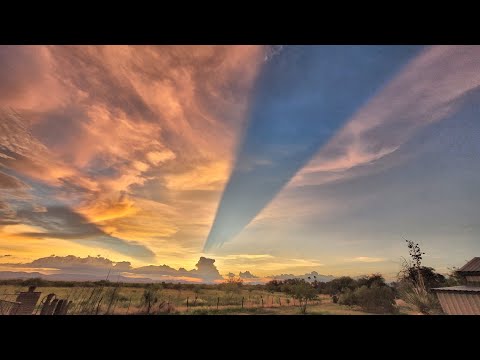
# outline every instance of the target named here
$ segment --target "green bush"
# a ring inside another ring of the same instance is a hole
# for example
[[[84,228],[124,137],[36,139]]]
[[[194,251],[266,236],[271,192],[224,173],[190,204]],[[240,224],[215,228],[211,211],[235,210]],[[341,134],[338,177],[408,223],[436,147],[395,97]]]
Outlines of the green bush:
[[[338,303],[342,305],[346,305],[350,306],[357,305],[357,300],[355,296],[355,292],[352,290],[348,288],[342,292],[338,298]]]
[[[342,305],[354,306],[355,305],[361,307],[363,311],[374,313],[392,313],[396,312],[394,291],[389,286],[381,286],[374,284],[370,287],[364,285],[354,290],[348,288],[343,291],[338,299],[338,303]]]
[[[385,286],[379,286],[373,285],[370,288],[365,285],[355,290],[354,294],[354,298],[359,306],[364,310],[368,312],[377,313],[393,313],[396,311],[395,304],[395,298],[393,290],[389,287]]]

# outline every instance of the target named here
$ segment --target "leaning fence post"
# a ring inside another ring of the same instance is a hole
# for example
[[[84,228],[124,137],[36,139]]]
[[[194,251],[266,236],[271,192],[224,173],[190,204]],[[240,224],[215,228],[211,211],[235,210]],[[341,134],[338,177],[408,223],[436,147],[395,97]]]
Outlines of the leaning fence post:
[[[98,315],[99,314],[100,306],[101,303],[103,299],[103,296],[101,296],[96,308],[96,312],[95,315]]]
[[[129,302],[126,313],[128,316],[130,306],[132,301],[132,299],[130,296]]]

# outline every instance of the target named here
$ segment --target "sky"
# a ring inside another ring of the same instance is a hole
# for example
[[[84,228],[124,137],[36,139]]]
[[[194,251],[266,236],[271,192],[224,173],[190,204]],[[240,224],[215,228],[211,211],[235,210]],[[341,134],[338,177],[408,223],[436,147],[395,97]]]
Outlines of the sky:
[[[480,254],[480,160],[480,46],[89,46],[0,46],[0,271],[33,271],[47,274],[78,273],[102,276],[112,268],[126,277],[188,281],[219,281],[230,273],[254,280],[290,275],[317,274],[340,276],[379,272],[393,280],[407,251],[404,237],[418,242],[426,253],[424,264],[445,272]]]

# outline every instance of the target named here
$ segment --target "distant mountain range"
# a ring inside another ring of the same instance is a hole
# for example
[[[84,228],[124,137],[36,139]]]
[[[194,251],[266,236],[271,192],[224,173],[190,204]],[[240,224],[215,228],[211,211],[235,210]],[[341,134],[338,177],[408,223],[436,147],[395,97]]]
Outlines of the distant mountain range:
[[[105,275],[98,275],[82,273],[73,273],[45,274],[38,272],[26,272],[4,271],[0,271],[0,280],[23,279],[40,278],[51,281],[97,281],[106,280]],[[144,277],[138,278],[127,277],[120,275],[113,275],[109,280],[113,282],[117,281],[127,283],[151,283],[164,281],[166,282],[185,283],[189,283],[189,281],[178,279],[173,280],[168,279],[162,280],[156,280]],[[335,277],[331,275],[324,275],[313,272],[305,275],[282,274],[269,277],[270,279],[282,280],[294,278],[301,278],[307,280],[309,276],[312,281],[315,275],[317,281],[326,282],[333,280]],[[251,284],[260,284],[266,281],[260,281],[247,281]]]
[[[294,279],[293,278],[309,280],[315,280],[315,279],[320,282],[327,282],[333,280],[335,277],[331,275],[322,275],[315,271],[303,275],[285,274],[269,276],[273,279],[278,280]]]

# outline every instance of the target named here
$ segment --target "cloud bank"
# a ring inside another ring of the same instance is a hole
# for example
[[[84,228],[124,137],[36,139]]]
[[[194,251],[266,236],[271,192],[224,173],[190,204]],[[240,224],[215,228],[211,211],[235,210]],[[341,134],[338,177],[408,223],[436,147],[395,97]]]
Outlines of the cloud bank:
[[[167,265],[151,265],[139,267],[133,267],[131,263],[127,261],[115,262],[99,255],[95,257],[89,256],[83,258],[72,255],[64,256],[52,256],[36,259],[30,262],[22,263],[0,263],[0,277],[9,279],[18,278],[43,277],[50,280],[95,281],[108,279],[112,281],[141,282],[163,282],[206,283],[217,283],[226,280],[220,274],[215,264],[215,260],[201,256],[194,269],[188,270],[184,268],[176,269]],[[264,283],[273,279],[300,278],[306,278],[316,276],[319,281],[327,281],[334,277],[321,275],[314,271],[304,275],[283,274],[264,277],[256,276],[248,271],[239,272],[238,277],[248,283]],[[235,277],[235,273],[229,273],[227,277]]]
[[[264,48],[256,46],[0,46],[0,198],[1,226],[25,224],[38,228],[35,232],[17,232],[16,239],[44,239],[44,254],[49,252],[50,237],[85,244],[85,253],[90,245],[130,257],[133,261],[144,262],[158,252],[173,258],[179,253],[189,254],[202,243],[214,212],[215,202],[227,178],[231,159],[247,106],[248,94],[263,58]]]

